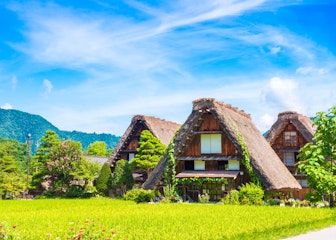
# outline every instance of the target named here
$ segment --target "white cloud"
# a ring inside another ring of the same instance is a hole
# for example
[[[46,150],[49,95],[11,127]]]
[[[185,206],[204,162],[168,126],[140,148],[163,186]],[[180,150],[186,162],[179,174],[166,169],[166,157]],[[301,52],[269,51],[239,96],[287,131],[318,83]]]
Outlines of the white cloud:
[[[5,109],[13,109],[13,106],[11,104],[7,103],[3,104],[0,108]]]
[[[310,66],[306,67],[300,67],[296,69],[296,73],[298,74],[307,75],[311,74],[312,76],[313,74],[322,75],[328,73],[328,69],[324,68],[317,68]]]
[[[275,47],[271,47],[269,48],[270,52],[270,54],[274,55],[280,52],[281,51],[281,47],[277,46]]]
[[[43,86],[44,92],[43,94],[45,97],[49,95],[51,92],[53,88],[53,86],[50,80],[46,79],[44,79],[43,82]]]
[[[280,110],[292,110],[300,112],[305,112],[305,106],[301,103],[299,87],[299,83],[293,80],[289,79],[282,79],[278,77],[273,77],[266,86],[263,90],[262,94],[265,105],[274,106]]]

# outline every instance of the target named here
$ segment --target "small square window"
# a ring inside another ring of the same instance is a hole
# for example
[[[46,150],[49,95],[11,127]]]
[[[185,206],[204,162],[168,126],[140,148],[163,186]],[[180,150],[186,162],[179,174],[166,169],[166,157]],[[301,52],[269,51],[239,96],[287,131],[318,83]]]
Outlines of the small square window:
[[[199,160],[195,160],[194,163],[194,170],[205,170],[205,161]]]
[[[294,144],[294,147],[297,143],[297,133],[294,131],[287,131],[289,132],[284,132],[284,141],[285,145],[289,145],[293,146]]]

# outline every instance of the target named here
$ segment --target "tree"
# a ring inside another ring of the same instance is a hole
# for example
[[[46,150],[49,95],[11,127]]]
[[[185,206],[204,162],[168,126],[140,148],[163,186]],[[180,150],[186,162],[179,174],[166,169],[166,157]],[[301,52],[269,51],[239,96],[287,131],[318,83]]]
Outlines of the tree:
[[[106,163],[104,163],[102,167],[99,175],[96,181],[96,187],[99,192],[104,195],[108,195],[108,190],[109,188],[108,183],[111,177],[111,170],[109,165],[106,161]]]
[[[5,139],[0,139],[0,199],[3,198],[9,199],[16,198],[22,192],[26,189],[27,185],[27,175],[24,174],[24,172],[27,168],[26,167],[26,145],[13,140]]]
[[[120,188],[121,192],[121,195],[123,195],[128,191],[126,190],[132,189],[133,185],[134,185],[134,181],[131,170],[130,165],[128,161],[121,159],[123,160],[119,160],[116,162],[116,166],[111,180],[111,186],[114,188]]]
[[[87,151],[88,155],[99,156],[107,156],[106,143],[102,141],[95,141],[88,146]]]
[[[72,140],[67,140],[62,142],[55,148],[51,149],[50,154],[50,158],[46,163],[47,173],[49,178],[54,185],[55,183],[57,187],[68,188],[70,184],[71,180],[73,180],[73,174],[72,174],[81,158],[82,154],[82,148],[80,142],[70,141]]]
[[[74,169],[70,174],[74,180],[80,180],[84,181],[84,187],[85,187],[95,179],[98,175],[100,171],[100,166],[98,162],[92,162],[88,160],[84,157],[81,157],[80,161],[77,163]]]
[[[46,135],[41,138],[41,142],[40,146],[37,150],[32,166],[33,174],[33,180],[32,185],[36,187],[41,186],[43,182],[50,181],[50,186],[56,190],[60,189],[65,190],[69,188],[71,181],[75,178],[73,173],[78,166],[79,161],[81,160],[82,154],[82,147],[81,143],[69,140],[61,141],[58,136],[54,131],[46,130]]]
[[[309,186],[315,190],[315,195],[321,198],[323,194],[329,194],[329,199],[330,207],[335,207],[336,179],[336,106],[333,106],[328,113],[322,112],[317,113],[317,116],[313,118],[314,124],[317,128],[313,138],[313,143],[307,143],[304,147],[300,149],[298,167],[301,172],[302,173],[307,175]]]
[[[52,150],[58,148],[61,142],[58,135],[54,131],[50,130],[47,130],[45,135],[40,139],[40,145],[36,152],[36,153],[31,164],[31,172],[33,173],[32,180],[32,188],[38,188],[40,187],[42,182],[46,181],[45,177],[49,174],[47,167],[47,163],[50,159],[50,155]]]
[[[143,130],[140,136],[139,145],[137,149],[137,153],[133,159],[132,164],[136,167],[144,170],[147,172],[147,176],[149,176],[150,172],[157,164],[162,157],[165,151],[166,147],[165,145],[161,143],[159,139],[154,136],[153,135],[149,130]]]

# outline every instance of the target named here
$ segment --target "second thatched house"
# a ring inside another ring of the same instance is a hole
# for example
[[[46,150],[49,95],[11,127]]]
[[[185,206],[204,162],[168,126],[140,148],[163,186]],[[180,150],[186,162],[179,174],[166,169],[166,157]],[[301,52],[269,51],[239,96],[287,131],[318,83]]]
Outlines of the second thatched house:
[[[253,123],[249,115],[240,110],[229,105],[211,98],[203,98],[193,101],[193,110],[188,118],[177,133],[175,137],[173,154],[176,161],[175,168],[176,173],[175,177],[179,183],[179,187],[183,194],[183,199],[197,201],[199,194],[207,193],[211,200],[218,200],[224,196],[229,190],[237,188],[241,184],[251,181],[251,177],[259,179],[266,190],[271,191],[289,191],[302,188],[281,161],[265,139],[257,129]],[[147,180],[142,186],[146,189],[153,189],[162,183],[162,177],[167,164],[167,153],[160,161]]]
[[[142,131],[148,130],[165,145],[168,145],[171,139],[180,126],[181,125],[174,122],[168,121],[150,116],[139,115],[135,115],[132,119],[130,124],[123,135],[120,139],[116,147],[108,159],[108,162],[113,173],[116,162],[121,159],[132,161],[132,160],[137,152],[138,144]],[[134,173],[133,176],[137,182],[143,182],[146,180],[146,176],[142,173]]]
[[[272,126],[266,135],[266,139],[284,164],[300,184],[302,186],[302,190],[294,192],[294,197],[300,199],[304,199],[304,195],[309,192],[309,188],[306,176],[300,173],[296,166],[297,160],[298,162],[297,156],[299,149],[303,147],[306,143],[311,142],[315,131],[313,123],[309,117],[303,115],[293,111],[287,111],[278,114],[278,119]]]

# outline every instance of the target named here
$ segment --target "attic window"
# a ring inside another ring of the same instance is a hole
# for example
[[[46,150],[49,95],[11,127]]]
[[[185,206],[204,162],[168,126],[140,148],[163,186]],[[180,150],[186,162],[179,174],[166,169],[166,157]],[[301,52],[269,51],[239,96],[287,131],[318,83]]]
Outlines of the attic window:
[[[284,132],[284,141],[285,145],[295,146],[297,143],[297,133],[294,131],[288,131]]]
[[[221,139],[222,141],[221,134],[201,134],[201,153],[204,154],[218,154],[222,153],[222,146]]]

